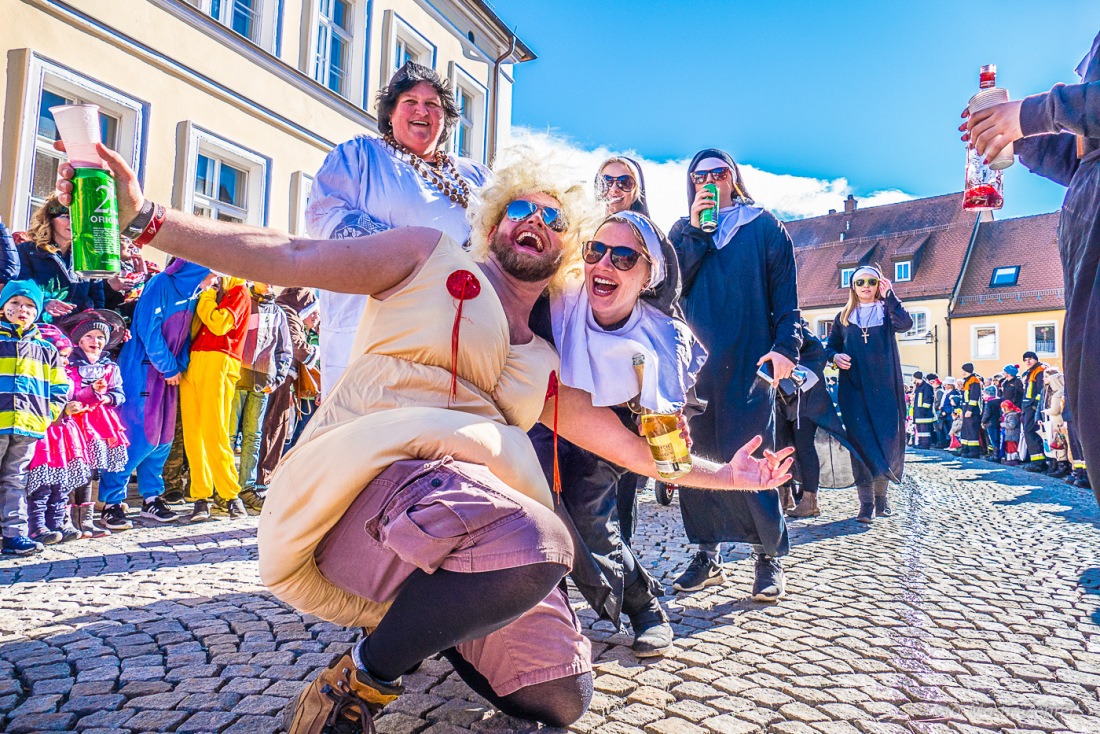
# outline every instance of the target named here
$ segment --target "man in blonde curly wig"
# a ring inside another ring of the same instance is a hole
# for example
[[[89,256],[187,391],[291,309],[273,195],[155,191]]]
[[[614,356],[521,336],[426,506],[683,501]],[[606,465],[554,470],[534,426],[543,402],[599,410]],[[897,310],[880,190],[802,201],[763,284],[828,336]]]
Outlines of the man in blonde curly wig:
[[[428,657],[442,653],[470,686],[507,714],[564,727],[583,715],[592,694],[590,647],[558,584],[572,564],[573,546],[568,532],[552,510],[555,501],[526,432],[539,420],[573,442],[643,475],[656,476],[648,447],[608,410],[595,408],[588,394],[557,385],[558,353],[527,326],[533,304],[573,260],[583,216],[579,189],[558,185],[528,163],[502,169],[474,216],[472,253],[439,231],[411,226],[355,240],[301,240],[278,232],[218,222],[168,210],[156,234],[158,248],[212,268],[264,282],[286,283],[371,296],[355,339],[352,361],[291,453],[284,458],[272,479],[259,526],[260,576],[275,595],[299,610],[339,624],[364,627],[369,634],[318,676],[286,710],[286,729],[292,733],[373,730],[369,717],[402,692],[400,677]],[[723,465],[699,459],[681,482],[716,489],[756,490],[783,483],[790,462],[781,454],[751,459],[760,437]],[[121,220],[129,221],[148,205],[132,172],[118,155],[101,149],[118,181]],[[58,186],[68,199],[72,183],[62,180]]]

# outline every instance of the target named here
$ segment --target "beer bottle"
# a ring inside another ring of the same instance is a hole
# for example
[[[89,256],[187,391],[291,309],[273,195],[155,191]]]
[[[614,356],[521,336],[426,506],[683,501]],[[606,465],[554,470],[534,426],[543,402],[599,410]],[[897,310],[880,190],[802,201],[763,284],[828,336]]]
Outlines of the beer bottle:
[[[665,480],[673,480],[691,471],[692,461],[686,440],[681,435],[679,411],[671,413],[658,413],[642,407],[639,399],[638,406],[640,428],[649,445],[659,475]],[[637,353],[633,358],[633,366],[638,379],[639,391],[643,383],[645,356]]]

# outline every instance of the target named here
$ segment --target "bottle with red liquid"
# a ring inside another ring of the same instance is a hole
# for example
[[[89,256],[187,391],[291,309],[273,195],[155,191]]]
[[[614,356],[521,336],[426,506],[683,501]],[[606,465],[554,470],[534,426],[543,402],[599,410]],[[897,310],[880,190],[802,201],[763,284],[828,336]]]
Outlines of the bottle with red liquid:
[[[1002,170],[1012,165],[1014,161],[1013,147],[1010,143],[988,165],[971,144],[967,146],[966,182],[963,206],[965,210],[994,210],[1003,208],[1003,177]],[[996,86],[996,65],[985,65],[980,69],[980,91],[970,99],[969,110],[971,114],[1008,100],[1008,91]]]

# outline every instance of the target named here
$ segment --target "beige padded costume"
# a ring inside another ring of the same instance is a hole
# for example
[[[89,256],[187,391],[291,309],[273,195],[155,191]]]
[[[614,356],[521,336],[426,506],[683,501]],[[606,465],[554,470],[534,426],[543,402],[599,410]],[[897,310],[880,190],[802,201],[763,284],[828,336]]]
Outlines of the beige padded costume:
[[[497,295],[475,260],[452,240],[444,236],[421,270],[407,286],[383,301],[370,299],[357,334],[351,363],[307,427],[295,449],[284,457],[273,477],[261,517],[258,536],[260,577],[275,595],[298,610],[341,625],[375,628],[388,607],[339,590],[321,575],[313,558],[317,545],[371,480],[392,463],[407,458],[432,459],[448,456],[483,465],[512,489],[552,507],[551,494],[527,434],[542,412],[551,371],[558,369],[558,355],[551,345],[537,337],[526,345],[510,345],[507,319]],[[463,304],[459,343],[457,399],[450,401],[452,332],[458,302],[445,287],[449,274],[465,269],[477,276],[482,292]]]

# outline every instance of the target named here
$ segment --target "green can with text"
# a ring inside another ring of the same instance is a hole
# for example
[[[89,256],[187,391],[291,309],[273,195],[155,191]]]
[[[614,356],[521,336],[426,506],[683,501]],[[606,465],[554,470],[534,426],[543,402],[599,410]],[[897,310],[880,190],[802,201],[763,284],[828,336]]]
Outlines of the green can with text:
[[[120,234],[117,197],[114,179],[108,171],[96,168],[76,168],[73,180],[73,201],[70,210],[73,268],[76,274],[88,278],[104,278],[114,276],[120,272]]]

